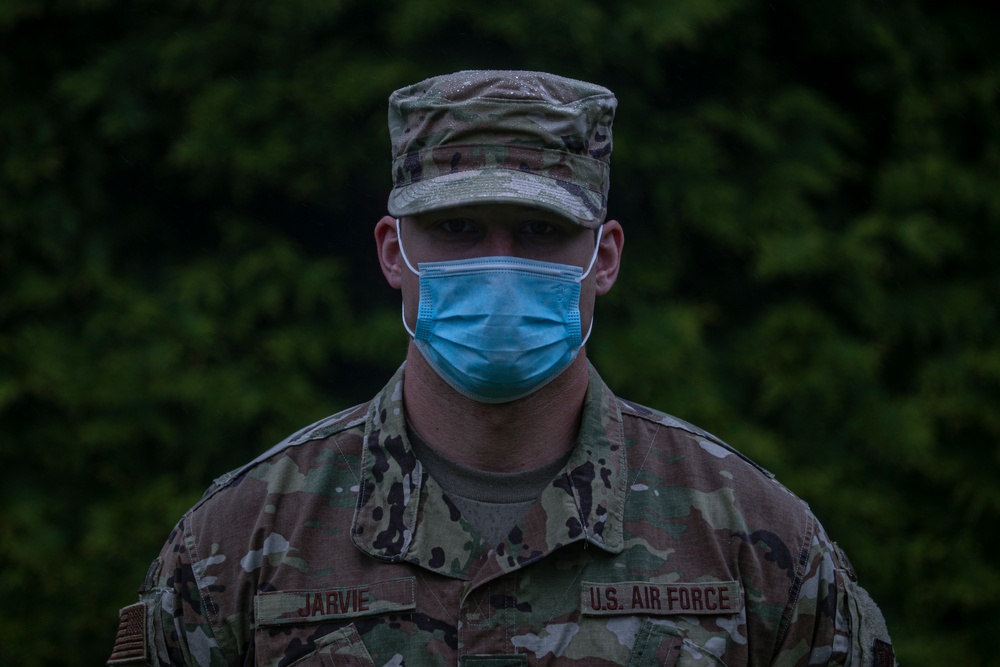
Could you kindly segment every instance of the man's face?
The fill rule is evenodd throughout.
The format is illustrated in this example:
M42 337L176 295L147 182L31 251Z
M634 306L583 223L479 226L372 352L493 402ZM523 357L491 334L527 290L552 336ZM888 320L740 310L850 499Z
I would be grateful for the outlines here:
M406 218L400 221L400 234L407 258L416 269L420 263L493 256L508 256L578 266L586 271L594 252L597 235L594 230L581 227L557 215L530 207L515 205L479 205L452 208ZM404 266L400 274L407 325L415 328L419 297L419 278ZM584 331L589 327L593 311L596 266L581 284L580 310Z

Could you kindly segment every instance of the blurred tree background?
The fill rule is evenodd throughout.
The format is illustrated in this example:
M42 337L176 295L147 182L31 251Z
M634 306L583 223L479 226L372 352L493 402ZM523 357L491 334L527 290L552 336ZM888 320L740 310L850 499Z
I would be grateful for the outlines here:
M618 393L700 424L757 459L810 504L844 548L887 616L901 660L908 665L995 665L995 631L1000 622L1000 339L1000 49L998 11L980 3L931 1L563 0L474 3L457 0L171 0L0 0L0 665L102 665L113 641L119 607L131 603L147 566L178 517L212 480L309 422L372 396L400 362L406 349L397 296L383 283L371 234L390 187L385 98L395 88L438 73L471 68L541 69L602 83L618 94L611 212L627 229L624 272L616 289L600 303L590 356Z

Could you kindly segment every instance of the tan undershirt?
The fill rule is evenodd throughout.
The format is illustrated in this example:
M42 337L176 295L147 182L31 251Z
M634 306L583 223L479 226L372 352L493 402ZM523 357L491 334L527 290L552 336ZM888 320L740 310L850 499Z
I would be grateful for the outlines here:
M498 544L516 524L563 467L571 453L540 468L512 473L485 471L467 467L451 461L437 452L408 426L407 433L416 455L430 476L439 484L461 513L462 517L472 525L489 544Z

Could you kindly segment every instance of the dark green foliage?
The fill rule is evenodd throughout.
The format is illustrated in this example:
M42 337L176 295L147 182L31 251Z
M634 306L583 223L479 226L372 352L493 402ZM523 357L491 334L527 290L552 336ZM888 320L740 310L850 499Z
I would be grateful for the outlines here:
M301 425L371 396L405 354L397 300L377 270L371 233L390 186L385 99L393 88L442 71L483 67L542 69L603 83L619 94L611 210L627 229L625 264L619 285L600 305L590 356L619 393L695 422L755 457L814 507L886 611L901 659L908 665L989 665L1000 600L996 528L1000 521L1000 267L1000 53L996 10L933 2L750 3L731 0L467 3L454 0L135 3L122 0L0 3L0 664L100 665L109 651L118 617L173 523L214 477L244 462Z

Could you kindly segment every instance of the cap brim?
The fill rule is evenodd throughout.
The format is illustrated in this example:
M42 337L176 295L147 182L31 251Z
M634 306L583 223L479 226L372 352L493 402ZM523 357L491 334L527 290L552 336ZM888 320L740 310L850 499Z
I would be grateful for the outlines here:
M395 217L415 215L452 207L480 204L518 204L546 210L587 228L597 228L603 223L606 210L600 194L538 174L507 169L493 168L455 172L437 176L392 189L388 201L388 212Z

